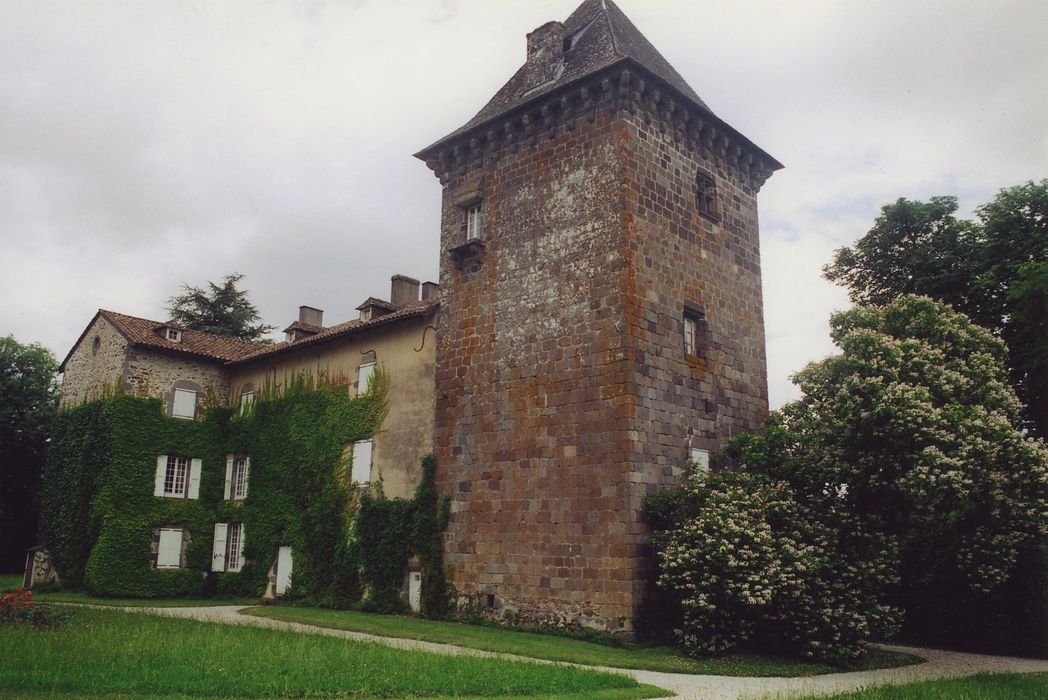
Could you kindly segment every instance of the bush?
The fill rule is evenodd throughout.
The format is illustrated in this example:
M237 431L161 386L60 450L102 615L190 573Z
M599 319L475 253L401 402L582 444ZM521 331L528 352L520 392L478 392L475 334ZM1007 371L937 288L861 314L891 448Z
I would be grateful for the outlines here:
M653 536L661 570L659 585L677 597L683 617L674 633L684 652L692 656L724 653L742 646L846 665L862 654L869 639L892 632L898 621L894 611L881 603L879 593L891 583L890 552L869 542L845 547L836 531L802 508L790 486L745 473L722 473L707 477L694 473L686 482L678 508L694 510L696 514Z
M0 626L13 625L21 625L39 628L55 628L65 625L71 617L71 612L45 603L33 603L33 593L21 587L13 592L0 597Z

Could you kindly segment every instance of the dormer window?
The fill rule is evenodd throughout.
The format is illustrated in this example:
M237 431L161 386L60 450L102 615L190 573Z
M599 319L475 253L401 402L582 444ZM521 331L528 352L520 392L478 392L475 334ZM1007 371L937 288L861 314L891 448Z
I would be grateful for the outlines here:
M182 334L180 330L173 328L169 327L165 329L165 336L167 340L174 342L181 342Z
M360 309L360 321L371 321L373 308L369 306L364 308Z

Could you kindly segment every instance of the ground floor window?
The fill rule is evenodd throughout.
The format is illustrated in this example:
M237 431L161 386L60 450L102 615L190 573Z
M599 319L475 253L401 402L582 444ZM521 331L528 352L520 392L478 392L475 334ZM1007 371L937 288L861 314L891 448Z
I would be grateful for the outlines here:
M243 552L244 546L244 529L242 523L216 523L214 536L212 566L212 571L223 572L237 572L241 570L244 562Z
M153 543L154 565L156 569L172 569L183 568L183 554L185 539L185 529L180 527L162 527L154 530Z

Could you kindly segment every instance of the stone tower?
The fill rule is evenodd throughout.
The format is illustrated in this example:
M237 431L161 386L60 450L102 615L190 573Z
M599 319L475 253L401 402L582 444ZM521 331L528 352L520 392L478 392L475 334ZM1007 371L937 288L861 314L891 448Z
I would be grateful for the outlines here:
M469 123L418 154L443 184L440 275L441 309L436 377L436 446L440 489L453 500L445 554L459 594L522 622L572 622L629 634L636 607L646 592L650 564L641 513L645 495L675 482L689 458L702 459L729 435L758 428L768 411L756 193L779 163L715 115L611 0L587 0L563 23L550 21L527 36L527 62Z

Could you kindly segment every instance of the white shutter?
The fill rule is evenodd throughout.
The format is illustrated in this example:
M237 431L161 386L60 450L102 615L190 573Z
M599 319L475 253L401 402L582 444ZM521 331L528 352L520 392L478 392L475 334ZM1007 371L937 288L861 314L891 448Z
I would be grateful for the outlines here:
M221 572L225 571L225 557L227 530L227 523L215 523L213 553L211 570L217 572Z
M250 473L250 457L245 457L244 472L244 487L242 497L246 499L248 492Z
M358 395L362 395L365 394L368 388L368 382L373 375L375 370L375 363L361 364L358 370Z
M168 455L160 455L157 459L157 463L155 477L154 496L164 496L164 485L166 474Z
M195 418L197 393L191 390L175 389L174 392L172 412L173 417L191 419Z
M354 442L351 480L357 483L368 483L371 477L373 444L371 440Z
M188 498L193 499L199 499L199 494L200 483L202 464L202 459L191 459L189 482Z
M160 536L157 561L157 568L179 568L181 563L182 529L162 528L160 531Z
M227 458L225 477L224 496L224 500L229 500L231 497L232 474L234 457L230 454Z
M706 474L709 472L710 464L710 453L706 450L696 448L692 448L690 452L690 461L696 464L699 468L700 473Z

